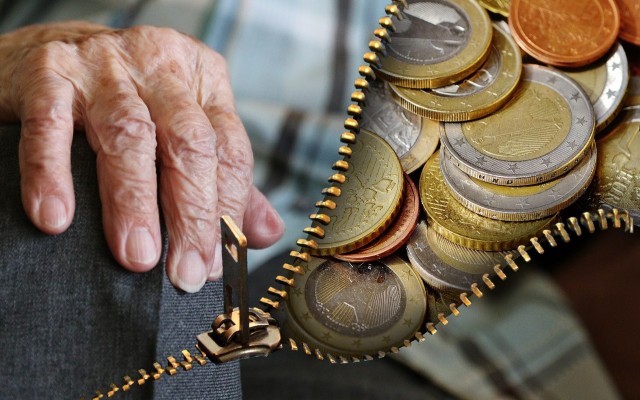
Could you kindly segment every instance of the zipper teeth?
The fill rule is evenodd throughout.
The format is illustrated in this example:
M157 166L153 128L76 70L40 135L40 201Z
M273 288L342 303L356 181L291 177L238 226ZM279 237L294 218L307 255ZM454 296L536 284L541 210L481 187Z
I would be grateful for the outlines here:
M339 363L343 364L371 360L375 358L382 358L391 353L397 353L401 347L410 347L412 342L416 340L420 342L425 341L425 336L436 334L440 327L436 328L439 323L443 326L448 324L450 316L459 317L462 305L466 308L471 306L473 302L483 297L487 291L492 291L511 274L518 271L523 260L526 264L532 260L531 254L545 254L545 247L554 248L570 242L573 236L580 237L586 233L591 234L612 228L621 229L629 233L634 233L634 221L628 211L615 208L609 211L599 209L593 212L584 212L578 217L572 216L561 222L556 223L551 229L546 230L539 236L531 237L529 246L522 245L517 248L519 259L517 263L512 254L505 255L503 264L495 264L493 274L483 274L481 282L475 282L470 285L468 292L464 292L459 295L459 302L449 304L451 313L448 317L443 313L437 314L438 322L429 322L425 324L421 331L416 332L411 339L404 340L402 344L385 351L379 351L375 354L368 354L348 357L342 356L336 356L313 347L302 341L298 342L290 338L282 344L293 351L300 351L319 360L326 360L332 363Z
M136 386L142 386L148 381L153 381L158 380L164 375L175 376L180 370L187 371L192 370L194 365L198 365L203 366L207 364L206 355L202 352L198 350L199 354L193 355L187 350L182 350L180 360L171 355L167 357L167 364L164 366L157 361L152 364L153 369L148 372L144 369L139 369L133 377L126 375L123 378L123 383L119 385L111 383L109 389L103 393L102 391L96 390L94 395L90 400L99 400L106 397L111 398L120 391L125 392L130 390ZM81 400L85 400L84 396Z

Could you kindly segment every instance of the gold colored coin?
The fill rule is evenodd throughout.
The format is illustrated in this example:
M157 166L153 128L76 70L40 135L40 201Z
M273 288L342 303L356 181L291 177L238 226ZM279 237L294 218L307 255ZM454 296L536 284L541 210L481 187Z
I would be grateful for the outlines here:
M511 250L522 244L527 243L531 237L539 233L555 220L555 216L540 220L521 222L507 222L495 220L481 216L468 209L458 202L450 193L446 185L440 167L439 152L433 155L426 163L420 178L420 186L421 200L427 214L427 220L430 226L438 233L453 242L472 249L490 251L500 251Z
M351 145L352 155L346 160L349 165L348 170L341 173L344 177L344 182L340 186L341 193L339 197L329 196L325 199L333 201L336 205L334 209L322 209L321 212L330 218L330 222L325 226L318 222L313 223L324 230L324 237L315 239L318 249L312 250L314 254L329 255L348 252L369 242L381 234L393 220L400 208L403 191L404 179L402 167L395 152L386 141L374 133L361 129L355 144Z
M416 114L432 119L442 121L466 121L482 117L495 111L503 105L514 91L519 81L522 68L521 54L514 40L496 25L494 25L494 32L491 46L489 52L489 56L480 69L463 81L442 88L426 89L418 90L391 85L394 97L404 108Z
M404 19L394 20L395 30L390 42L386 47L387 56L381 58L381 64L376 73L386 80L400 86L415 88L425 88L440 87L457 82L477 69L487 57L492 35L490 20L486 11L474 0L413 0L403 9Z
M446 123L441 126L441 142L455 161L456 166L469 175L493 184L515 186L538 184L547 181L565 173L574 167L588 152L593 140L595 120L592 105L584 90L574 81L563 74L542 66L524 65L521 82L512 98L498 112L476 120L460 123Z
M350 263L316 257L310 262L302 275L296 275L296 288L289 289L286 305L286 318L284 326L284 335L309 345L312 350L319 349L334 356L356 356L386 351L392 347L402 345L404 340L411 339L422 326L426 310L426 291L422 281L410 264L395 255L380 260L363 263Z
M479 0L479 3L486 9L491 12L499 14L505 17L509 17L510 0Z
M594 208L605 206L605 207L625 209L629 210L635 221L640 221L640 110L636 109L624 110L617 123L603 138L597 141L598 157L596 175L587 197L588 205Z

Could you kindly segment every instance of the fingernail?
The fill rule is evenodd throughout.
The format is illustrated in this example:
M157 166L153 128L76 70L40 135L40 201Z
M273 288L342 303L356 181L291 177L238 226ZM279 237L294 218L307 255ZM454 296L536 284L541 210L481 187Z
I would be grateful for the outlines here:
M147 265L155 261L157 254L155 244L153 238L148 229L141 227L136 227L129 232L126 242L125 249L127 260L133 263Z
M48 227L48 228L55 229L62 227L67 223L67 213L65 205L57 196L47 196L40 202L39 214L40 222Z
M177 272L176 277L177 279L176 286L185 291L190 293L194 293L201 289L205 282L207 277L206 267L199 253L194 249L183 254L177 266Z
M215 246L214 253L214 261L212 269L209 274L208 278L212 280L217 280L221 278L223 270L222 266L221 242L217 242Z
M267 212L266 220L266 224L268 227L268 232L272 235L281 235L284 230L284 222L278 212L275 209L271 208Z

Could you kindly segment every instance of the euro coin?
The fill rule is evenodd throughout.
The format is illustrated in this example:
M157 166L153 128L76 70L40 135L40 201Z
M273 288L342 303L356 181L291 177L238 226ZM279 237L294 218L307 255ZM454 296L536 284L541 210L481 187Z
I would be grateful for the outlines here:
M396 85L415 88L428 88L445 86L457 82L477 69L487 57L492 34L490 20L486 11L473 0L413 0L403 10L404 19L394 20L395 31L386 47L387 55L380 60L381 64L376 74Z
M497 112L483 118L463 123L444 123L441 127L441 142L451 156L457 167L474 178L498 185L520 186L543 183L565 173L578 164L590 148L594 133L594 112L589 99L583 89L574 81L563 74L546 67L525 64L520 84L510 101Z
M478 0L482 7L493 13L499 14L505 17L509 17L510 0Z
M466 207L479 214L489 218L505 221L528 221L547 217L556 214L577 200L587 189L595 173L597 156L596 147L592 145L590 153L570 172L553 180L538 185L524 186L500 186L487 183L468 176L455 167L445 152L441 152L440 164L444 179L453 197Z
M622 104L629 81L629 68L627 58L623 47L618 42L607 56L596 62L579 69L563 69L564 73L579 83L589 97L593 106L596 119L596 132L602 131L612 120L617 114L621 108Z
M351 145L352 153L348 159L349 167L343 174L344 182L340 184L341 195L337 197L331 196L326 199L336 202L334 209L322 209L322 213L330 218L330 222L325 226L320 222L314 222L313 227L318 227L324 231L324 237L314 239L318 247L310 250L315 254L328 255L347 252L362 246L378 237L392 222L400 208L404 182L402 167L394 151L386 141L374 133L361 129L355 144Z
M460 245L477 250L494 251L512 250L521 244L527 243L529 239L539 233L554 221L555 217L525 222L513 222L499 221L479 215L465 207L452 196L447 188L440 167L438 151L426 163L421 174L419 187L422 204L427 214L427 221L434 230L449 240Z
M319 349L334 356L347 356L373 354L403 344L404 340L410 339L422 326L426 312L426 290L420 278L409 263L395 256L365 263L350 263L314 257L302 275L296 275L296 287L289 289L286 305L285 335L307 344L313 349Z
M381 80L370 81L370 87L367 93L367 103L362 112L361 127L377 134L388 142L399 157L403 170L407 173L411 173L420 167L435 150L439 142L439 128L438 124L407 111L393 100L388 84Z
M518 46L508 34L494 24L494 32L491 46L489 52L489 56L480 69L462 81L442 88L426 89L412 89L391 85L395 99L405 108L416 114L432 119L442 121L466 121L482 117L493 112L502 106L509 98L516 88L520 78L522 67L521 55Z

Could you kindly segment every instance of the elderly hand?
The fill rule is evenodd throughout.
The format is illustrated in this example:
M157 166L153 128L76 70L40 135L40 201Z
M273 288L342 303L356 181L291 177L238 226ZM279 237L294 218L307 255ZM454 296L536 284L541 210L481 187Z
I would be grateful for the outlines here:
M284 227L281 219L266 199L252 184L253 159L249 140L235 109L226 66L221 56L194 39L169 29L149 27L115 30L93 24L73 22L27 27L0 37L0 54L4 64L0 68L0 122L22 121L19 151L23 206L31 221L45 233L56 234L65 231L72 221L75 205L70 165L70 149L74 128L85 130L90 144L96 155L105 237L117 261L131 271L142 272L153 268L160 258L161 246L157 193L160 199L169 237L167 272L174 285L188 292L198 291L208 278L216 279L222 272L219 224L219 215L230 214L244 230L250 246L256 248L271 245L281 237Z

